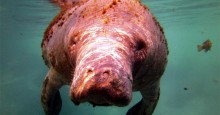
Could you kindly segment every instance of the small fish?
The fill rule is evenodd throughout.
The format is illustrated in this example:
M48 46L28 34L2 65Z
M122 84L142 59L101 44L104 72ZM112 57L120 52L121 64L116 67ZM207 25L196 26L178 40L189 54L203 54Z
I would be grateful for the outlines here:
M203 50L206 52L210 50L212 46L212 43L209 39L205 41L205 43L204 41L202 45L197 45L198 51L199 52Z

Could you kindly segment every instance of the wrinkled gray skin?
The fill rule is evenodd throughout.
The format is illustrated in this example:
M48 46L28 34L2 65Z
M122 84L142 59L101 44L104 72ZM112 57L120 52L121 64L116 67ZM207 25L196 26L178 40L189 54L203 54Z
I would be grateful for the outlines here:
M149 9L137 0L52 0L61 8L61 12L57 15L48 27L44 34L44 38L42 42L42 55L45 62L49 69L44 82L41 99L44 110L47 115L55 115L59 114L62 105L59 88L65 85L70 85L70 96L72 101L77 105L83 102L88 102L96 106L107 106L111 105L120 106L124 106L128 105L132 98L132 91L140 91L143 98L133 107L127 112L127 115L151 115L155 108L159 98L159 87L160 79L165 69L168 52L167 45L162 28L149 11Z

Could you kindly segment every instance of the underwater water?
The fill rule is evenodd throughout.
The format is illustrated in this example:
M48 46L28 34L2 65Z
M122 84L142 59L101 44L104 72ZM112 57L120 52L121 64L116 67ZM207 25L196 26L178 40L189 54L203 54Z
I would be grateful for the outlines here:
M170 53L169 54L167 68L161 80L161 90L160 99L153 115L220 115L220 0L199 0L195 1L189 0L141 0L149 7L164 29L167 40ZM40 100L41 90L43 81L48 69L45 65L41 57L41 48L40 46L44 30L52 19L59 11L57 7L46 0L0 0L0 115L44 115ZM128 109L140 100L142 96L137 92L134 93L132 101L127 107L97 107L93 108L90 104L86 103L75 106L68 97L68 86L61 88L61 92L63 103L62 109L60 115L125 115ZM208 39L211 40L212 44L211 50L207 52L202 51L200 52L197 51L197 45L201 44Z

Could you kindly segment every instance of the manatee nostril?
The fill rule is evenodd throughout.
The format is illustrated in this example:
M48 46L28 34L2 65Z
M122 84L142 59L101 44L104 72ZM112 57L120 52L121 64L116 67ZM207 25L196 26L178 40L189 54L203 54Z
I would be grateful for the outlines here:
M93 72L91 69L88 69L87 72L89 74Z
M93 70L92 69L88 69L88 71L87 69L84 75L85 76L89 76L93 74Z
M106 77L110 76L110 72L111 71L107 70L103 72L103 76Z

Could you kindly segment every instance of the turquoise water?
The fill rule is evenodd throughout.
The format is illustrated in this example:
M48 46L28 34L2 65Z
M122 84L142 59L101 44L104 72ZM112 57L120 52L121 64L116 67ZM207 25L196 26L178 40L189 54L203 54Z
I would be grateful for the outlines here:
M167 68L161 80L161 94L159 102L153 115L220 115L220 28L220 0L200 0L196 1L188 0L143 0L149 6L152 12L157 18L163 27L167 38L170 52ZM0 115L44 115L43 110L41 106L40 99L42 83L47 72L47 68L42 61L40 45L44 31L51 19L58 13L59 9L55 6L51 4L46 0L1 0L0 3L0 74ZM66 86L61 89L63 105L60 115L124 115L128 109L141 99L139 92L134 93L132 102L126 107L93 107L87 103L76 106L71 102L68 96L68 87ZM202 43L208 39L212 40L213 45L210 52L197 52L197 45Z

